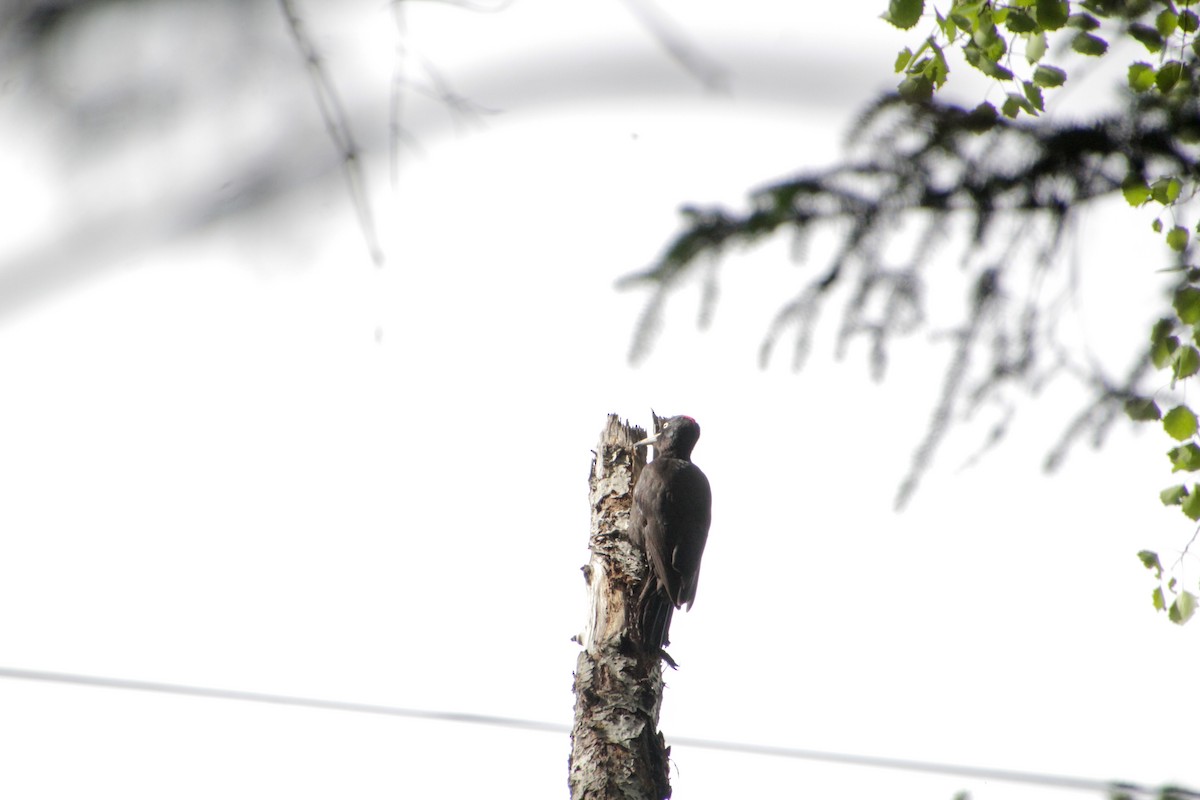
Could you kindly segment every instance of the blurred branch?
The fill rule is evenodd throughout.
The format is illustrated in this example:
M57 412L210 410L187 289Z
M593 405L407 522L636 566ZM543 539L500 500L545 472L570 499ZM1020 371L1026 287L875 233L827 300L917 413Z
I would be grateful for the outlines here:
M794 369L804 366L820 313L839 287L847 300L835 339L835 357L842 358L853 340L867 340L872 378L884 377L892 342L927 328L925 301L934 254L961 221L969 228L961 242L959 274L966 278L966 307L934 413L896 498L904 506L960 409L970 412L989 401L1000 401L1010 385L1032 393L1072 365L1055 326L1062 309L1057 296L1043 297L1044 278L1054 267L1075 214L1092 201L1118 193L1126 176L1146 173L1193 176L1200 172L1200 159L1183 143L1200 130L1200 99L1170 106L1149 93L1126 97L1127 107L1100 119L1083 122L1041 120L1036 124L1008 122L987 106L971 111L936 102L908 104L891 94L870 105L853 128L844 163L785 179L752 192L746 209L684 207L681 228L650 267L620 279L618 286L646 288L648 295L630 348L630 360L640 361L651 349L668 296L693 278L712 283L712 262L734 248L754 245L787 231L800 238L818 232L830 234L835 245L826 265L782 304L767 328L759 355L764 366L781 339L791 331ZM1046 462L1047 469L1060 464L1065 448L1089 430L1098 441L1119 410L1119 400L1133 396L1146 368L1145 360L1121 380L1113 380L1090 358L1074 371L1097 397L1073 422ZM945 270L936 279L939 286L959 280ZM702 300L702 319L710 317L711 298ZM1004 422L991 430L993 441L1007 430Z
M330 138L340 154L343 162L343 170L351 200L357 214L362 232L373 261L378 267L384 260L371 210L358 147L342 104L315 46L305 29L291 0L278 0L288 28L309 72L317 104Z
M141 203L115 201L108 207L92 210L91 215L75 215L54 232L51 240L0 261L0 323L17 312L128 263L136 254L201 232L220 223L238 221L273 208L282 198L332 179L335 164L313 139L307 151L278 148L249 154L229 171L236 177L214 193L210 186L172 183L170 190Z
M723 91L727 89L727 72L725 68L705 55L697 46L687 40L679 26L665 15L651 0L623 0L637 19L655 38L668 54L709 91Z

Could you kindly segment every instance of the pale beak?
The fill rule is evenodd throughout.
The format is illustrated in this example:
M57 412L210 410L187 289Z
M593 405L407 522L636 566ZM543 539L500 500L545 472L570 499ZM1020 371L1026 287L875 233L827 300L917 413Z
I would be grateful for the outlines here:
M634 443L634 447L656 444L657 441L661 433L661 431L646 438Z

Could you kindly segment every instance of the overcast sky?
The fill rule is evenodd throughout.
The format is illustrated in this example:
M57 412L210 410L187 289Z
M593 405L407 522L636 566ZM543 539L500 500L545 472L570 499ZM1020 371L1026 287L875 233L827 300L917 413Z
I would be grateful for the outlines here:
M4 97L5 227L1 237L0 362L0 667L570 724L576 634L583 625L590 455L610 411L648 426L650 410L696 416L704 431L694 456L714 485L714 521L695 610L676 617L661 727L667 739L686 737L1090 778L1200 786L1195 750L1197 627L1175 628L1150 607L1151 580L1133 555L1146 546L1172 560L1188 535L1179 512L1156 508L1156 492L1169 483L1162 435L1118 426L1101 452L1078 448L1054 477L1040 473L1041 460L1085 395L1065 384L1020 401L1010 440L969 469L983 428L965 425L941 453L906 513L893 514L892 500L933 407L950 348L924 335L898 346L888 381L871 384L861 348L834 363L826 335L803 373L755 364L769 315L806 274L782 241L731 258L713 328L696 331L697 290L673 298L651 357L634 367L625 358L644 297L614 289L615 279L650 262L676 227L681 203L738 202L750 186L831 161L856 110L890 82L890 64L905 38L875 19L883 3L841 3L836 15L782 15L770 4L664 3L727 87L714 94L666 54L626 5L519 1L494 14L415 3L406 16L407 75L428 82L421 58L484 114L455 115L413 90L405 94L410 146L390 182L386 123L397 31L383 4L353 3L310 21L356 125L385 263L375 268L283 23L259 19L265 63L223 115L195 101L206 74L166 120L108 119L129 149L64 151L61 125L31 114L19 86ZM565 797L568 740L560 733L0 678L0 796L18 798ZM672 750L675 797L944 798L966 788L978 800L1066 797L1063 789L676 747ZM1116 371L1126 364L1158 300L1144 253L1156 240L1128 234L1128 210L1111 207L1088 220L1077 236L1084 284L1065 324ZM79 33L78 53L108 41L103 71L79 74L77 91L99 93L178 54L103 16ZM269 203L252 204L252 164L270 162L275 141L296 161ZM226 216L183 225L166 201L197 191ZM161 12L165 32L207 21L195 8Z

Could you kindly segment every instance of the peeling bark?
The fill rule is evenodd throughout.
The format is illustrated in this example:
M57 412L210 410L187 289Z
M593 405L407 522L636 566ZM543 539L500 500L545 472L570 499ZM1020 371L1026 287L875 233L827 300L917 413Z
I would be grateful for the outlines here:
M575 673L574 691L576 700L569 774L571 800L663 800L670 797L668 747L657 728L663 688L660 657L642 652L630 630L638 590L647 570L644 555L627 540L633 488L646 456L632 445L646 435L642 429L622 423L616 415L610 415L594 457L589 482L592 514L589 541L590 561L583 569L589 592L589 611L584 630L577 639L582 645Z

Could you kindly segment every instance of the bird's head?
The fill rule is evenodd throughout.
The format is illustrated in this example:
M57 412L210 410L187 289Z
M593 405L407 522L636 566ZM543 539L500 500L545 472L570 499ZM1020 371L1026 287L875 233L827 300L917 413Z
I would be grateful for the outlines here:
M700 436L700 427L694 419L688 416L678 415L663 421L658 432L636 443L635 446L654 444L657 457L669 457L690 459L691 453Z

